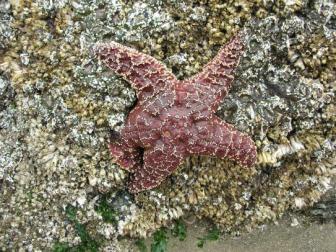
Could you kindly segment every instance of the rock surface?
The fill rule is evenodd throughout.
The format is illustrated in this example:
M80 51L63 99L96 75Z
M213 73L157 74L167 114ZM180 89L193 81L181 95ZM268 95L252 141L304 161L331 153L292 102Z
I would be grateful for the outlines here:
M192 214L201 219L208 218L224 231L236 233L253 228L280 217L284 212L306 208L319 200L322 195L335 184L330 178L335 175L336 70L336 6L333 0L261 1L232 1L222 4L217 1L109 1L105 0L49 1L6 1L0 0L0 194L0 250L16 250L20 248L31 251L61 247L96 248L125 251L129 245L117 241L118 235L145 236L181 217ZM198 72L217 52L220 46L229 40L239 29L246 33L246 50L238 68L232 90L217 111L217 115L252 136L258 147L258 163L253 169L244 169L227 160L202 157L189 158L159 189L132 196L125 190L129 175L112 162L107 146L110 130L119 130L136 101L135 93L128 83L107 71L89 52L95 42L113 40L135 48L154 57L165 64L181 80ZM322 216L334 216L335 193L330 193L330 198L315 206L311 213Z

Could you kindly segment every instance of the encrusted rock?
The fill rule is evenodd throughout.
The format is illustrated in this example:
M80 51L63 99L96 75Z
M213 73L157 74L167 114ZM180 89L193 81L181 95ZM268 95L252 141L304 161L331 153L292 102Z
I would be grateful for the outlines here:
M336 122L335 111L335 27L336 14L334 0L258 1L239 0L222 3L215 1L106 1L40 1L0 1L0 227L0 250L51 250L61 243L71 247L80 245L82 241L76 225L81 227L92 241L104 235L100 249L127 251L116 239L117 235L146 236L175 219L193 213L200 218L208 217L225 231L249 230L270 220L274 220L290 209L305 208L318 200L332 184L330 177L334 175ZM246 51L239 66L231 92L221 105L217 115L253 137L258 149L258 165L251 169L243 169L229 161L200 157L191 157L156 190L130 197L125 191L128 174L113 163L106 144L111 129L119 130L136 101L135 92L126 81L106 71L89 52L94 42L113 40L133 47L160 60L180 79L187 78L200 70L240 28L247 32ZM97 209L116 210L115 225L103 220L112 213ZM323 201L317 208L316 214L324 214L319 209L333 210ZM106 195L110 195L106 208L100 205Z

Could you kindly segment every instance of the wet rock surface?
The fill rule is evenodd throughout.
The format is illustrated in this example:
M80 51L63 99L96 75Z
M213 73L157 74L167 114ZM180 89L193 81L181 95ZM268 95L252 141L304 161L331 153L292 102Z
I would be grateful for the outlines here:
M224 231L238 233L279 218L284 212L305 208L318 201L323 194L335 184L330 179L335 173L335 108L336 64L335 31L336 9L334 1L237 1L221 4L216 1L201 2L197 1L167 1L163 3L155 1L65 1L0 1L0 191L2 199L0 203L0 250L15 250L22 248L27 250L48 249L58 246L80 247L95 246L99 240L99 247L123 251L129 246L117 241L119 235L145 236L178 218L191 214L201 219L208 218ZM245 31L246 49L238 69L233 87L216 114L252 136L258 147L258 163L253 169L244 169L229 161L203 157L191 157L159 189L132 196L126 190L127 173L112 162L107 147L110 129L119 130L136 101L135 93L125 81L112 74L95 59L90 51L95 42L114 40L156 57L182 79L197 73L217 52L219 48L238 30ZM334 193L307 212L324 219L331 219L334 214Z

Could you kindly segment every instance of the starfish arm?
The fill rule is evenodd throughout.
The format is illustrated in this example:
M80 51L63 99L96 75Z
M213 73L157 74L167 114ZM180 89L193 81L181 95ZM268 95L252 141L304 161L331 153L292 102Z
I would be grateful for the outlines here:
M136 169L134 173L131 175L131 179L128 188L131 193L137 193L142 191L151 189L156 187L179 166L182 161L184 160L185 156L182 152L177 150L177 148L171 147L162 146L159 148L155 147L151 149L145 151L143 160L144 162L143 166ZM163 149L160 148L163 147Z
M169 85L176 80L175 76L161 63L154 58L148 55L139 52L134 49L127 47L115 42L108 43L100 43L96 44L93 50L96 55L111 69L116 73L122 76L126 81L130 82L133 88L136 89L138 98L145 98L165 89L167 85Z
M234 72L239 62L240 57L243 51L244 47L239 34L234 37L225 45L221 48L215 58L208 63L199 74L191 77L188 81L192 82L199 91L202 103L206 103L210 107L213 112L215 112L223 98L225 97L229 90L232 82L234 78Z
M247 135L238 131L231 125L222 121L218 117L214 117L212 120L199 122L196 125L194 130L198 133L197 138L190 146L189 151L190 154L205 155L216 156L220 158L224 158L227 157L235 161L244 167L248 167L253 165L256 161L256 147L252 139Z
M110 142L108 146L115 163L117 163L121 168L126 170L130 172L132 172L140 165L141 155L140 149L136 147L132 142L125 138L122 138L120 134L114 131L110 138Z

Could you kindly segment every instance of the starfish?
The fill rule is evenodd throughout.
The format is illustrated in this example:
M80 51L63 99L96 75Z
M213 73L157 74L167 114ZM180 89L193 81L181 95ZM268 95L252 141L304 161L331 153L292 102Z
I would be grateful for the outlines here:
M161 63L154 58L138 51L115 42L95 44L94 52L99 58L104 63L118 75L122 76L137 91L137 104L130 112L120 133L112 135L109 149L116 162L124 169L132 173L128 188L131 193L136 193L156 187L180 165L187 156L194 155L206 155L232 159L242 166L248 167L253 165L256 160L256 146L249 136L236 130L233 126L221 120L215 113L222 99L226 96L234 78L234 71L238 64L243 50L243 45L239 33L219 50L218 54L197 74L185 80L179 80Z

